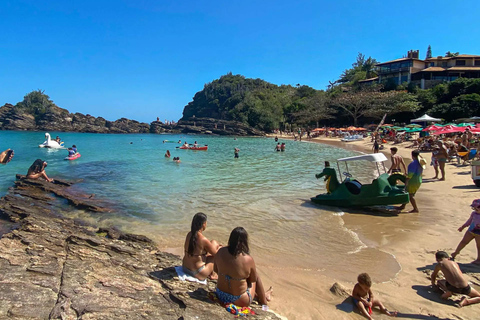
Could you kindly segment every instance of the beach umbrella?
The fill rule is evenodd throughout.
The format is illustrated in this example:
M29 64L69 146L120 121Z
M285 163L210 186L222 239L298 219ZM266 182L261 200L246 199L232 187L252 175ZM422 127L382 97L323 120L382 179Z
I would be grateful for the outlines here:
M422 127L421 125L417 124L411 124L404 126L407 128L417 128Z
M395 125L391 124L384 124L380 127L392 127Z
M431 117L426 114L421 117L414 119L410 120L410 122L441 122L442 120L440 119Z
M423 130L421 127L419 128L406 128L405 132L411 133L414 132L419 132Z
M468 119L470 121L476 122L480 122L480 117L476 116L474 116Z
M397 131L405 131L409 128L403 127L397 127L399 128L395 130Z
M475 125L471 123L461 123L456 125L459 127L465 127L469 126L472 127Z
M442 129L443 127L443 126L436 124L432 124L434 125L431 125L423 129L422 131L437 131Z
M432 134L438 135L443 134L454 133L461 132L465 131L466 127L457 127L453 125L446 125L440 130L432 132Z
M317 132L315 131L323 131L326 129L324 128L316 128L311 131Z
M353 126L350 126L345 129L351 131L354 130L352 131L357 130L357 128Z

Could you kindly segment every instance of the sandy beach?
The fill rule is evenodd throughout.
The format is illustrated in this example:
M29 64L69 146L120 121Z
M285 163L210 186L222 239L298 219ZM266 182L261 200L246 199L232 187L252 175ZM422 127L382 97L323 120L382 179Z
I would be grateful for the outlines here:
M453 163L446 163L446 181L433 180L434 168L428 165L423 175L423 183L416 197L420 213L407 213L412 207L408 204L405 211L397 215L386 215L348 210L342 217L346 227L356 233L367 246L394 255L401 269L393 279L381 282L373 278L372 290L384 303L388 310L399 310L398 318L417 319L478 319L478 306L455 307L455 301L460 301L461 295L447 301L442 301L439 294L431 290L429 275L433 271L435 260L434 254L438 249L452 253L464 235L456 230L469 218L471 201L479 197L479 191L472 182L470 175L470 166L458 166ZM314 270L282 270L282 268L262 268L262 260L258 256L258 267L265 283L273 284L275 290L271 308L290 319L363 319L344 298L332 294L329 289L337 281L335 278L317 274ZM456 259L468 280L478 291L480 282L480 267L470 264L476 257L476 248L473 240ZM372 153L372 143L367 139L360 141L346 143L340 142L338 138L322 138L310 140L315 142L324 143L368 153ZM359 270L351 275L351 282L339 281L350 292L354 285L358 274L362 272L379 272L373 262L371 270ZM412 149L405 148L412 143L395 144L408 166ZM374 318L387 319L386 315L374 311ZM389 148L394 145L388 143L383 151L389 159ZM423 157L430 163L431 153L422 153ZM312 252L313 255L322 255L322 252ZM320 193L324 190L316 190L311 194ZM365 257L373 260L376 258L368 255ZM345 264L350 263L346 255Z

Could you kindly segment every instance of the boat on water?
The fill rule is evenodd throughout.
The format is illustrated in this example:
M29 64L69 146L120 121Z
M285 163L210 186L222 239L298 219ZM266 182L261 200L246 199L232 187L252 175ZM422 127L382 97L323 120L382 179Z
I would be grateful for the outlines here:
M349 135L344 137L340 140L343 142L350 142L362 140L364 139L363 135Z
M39 145L40 148L54 148L52 149L64 148L64 143L62 140L59 144L56 140L52 140L50 135L49 133L45 133L45 137L46 141Z
M405 204L409 202L409 195L404 189L404 185L397 185L398 179L404 183L406 177L402 174L393 174L381 173L379 164L382 164L385 173L386 171L384 163L387 159L383 153L375 153L351 157L343 158L337 160L337 166L340 173L340 163L344 163L346 168L346 172L343 172L344 180L340 175L340 182L337 178L337 174L335 169L330 167L329 162L325 162L325 167L321 173L315 175L317 179L324 177L326 183L327 193L317 195L310 200L317 204L341 207L353 207L382 206L398 204ZM347 161L369 161L375 163L379 174L378 178L374 179L370 184L363 184L352 177L348 170Z
M73 160L77 159L81 157L81 154L77 152L77 153L74 154L70 156L65 157L64 160Z
M195 147L191 146L187 146L189 147L182 145L184 146L178 147L179 149L196 150L201 150L205 151L208 150L208 146L207 145L203 146Z

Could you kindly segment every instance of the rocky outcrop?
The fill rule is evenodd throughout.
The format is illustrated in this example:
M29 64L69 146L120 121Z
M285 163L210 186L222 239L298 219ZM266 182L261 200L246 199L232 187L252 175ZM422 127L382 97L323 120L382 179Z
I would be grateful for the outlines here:
M96 118L90 115L84 115L80 113L71 114L65 109L54 106L48 106L44 113L35 115L28 112L27 109L20 106L14 106L10 104L6 104L0 108L0 130L20 130L43 131L83 132L96 133L147 133L151 132L158 133L172 133L180 132L173 127L166 125L160 122L154 122L151 124L143 123L133 120L122 118L115 121L108 121L101 117Z
M17 223L17 229L3 235L0 244L0 319L147 319L225 319L234 318L222 307L211 303L207 298L207 292L213 290L215 284L211 282L206 286L178 281L173 266L182 263L178 256L159 251L151 240L143 236L127 234L113 228L101 229L63 216L62 212L77 208L100 213L107 211L109 206L89 195L74 191L69 182L58 180L54 183L25 179L19 176L19 180L0 201L0 217ZM254 307L259 319L280 319L273 314ZM65 206L65 198L70 205Z
M33 115L23 112L17 108L10 104L6 104L0 108L0 128L3 130L36 130L36 125L35 118Z
M20 130L43 131L81 132L96 133L175 133L198 134L231 135L245 136L250 135L264 135L264 132L255 129L245 124L233 121L218 120L211 118L191 118L187 120L183 120L175 124L165 124L159 121L155 121L149 124L123 118L113 121L109 121L101 117L94 117L88 114L84 115L80 113L71 114L65 109L54 106L50 106L40 115L32 115L24 108L10 104L6 104L0 108L0 130Z
M198 118L192 117L187 120L180 120L177 125L177 127L181 132L186 133L206 134L227 135L249 136L253 135L258 136L265 135L265 132L258 130L240 122L232 121L221 120L210 118Z

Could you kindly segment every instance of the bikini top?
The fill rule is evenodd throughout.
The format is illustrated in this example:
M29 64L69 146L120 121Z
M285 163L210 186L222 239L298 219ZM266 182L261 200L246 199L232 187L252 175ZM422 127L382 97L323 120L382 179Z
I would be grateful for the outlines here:
M217 274L224 276L226 281L227 281L229 289L231 289L231 282L230 282L231 280L240 281L247 280L247 278L235 278L230 276L226 274L220 273L220 272Z

